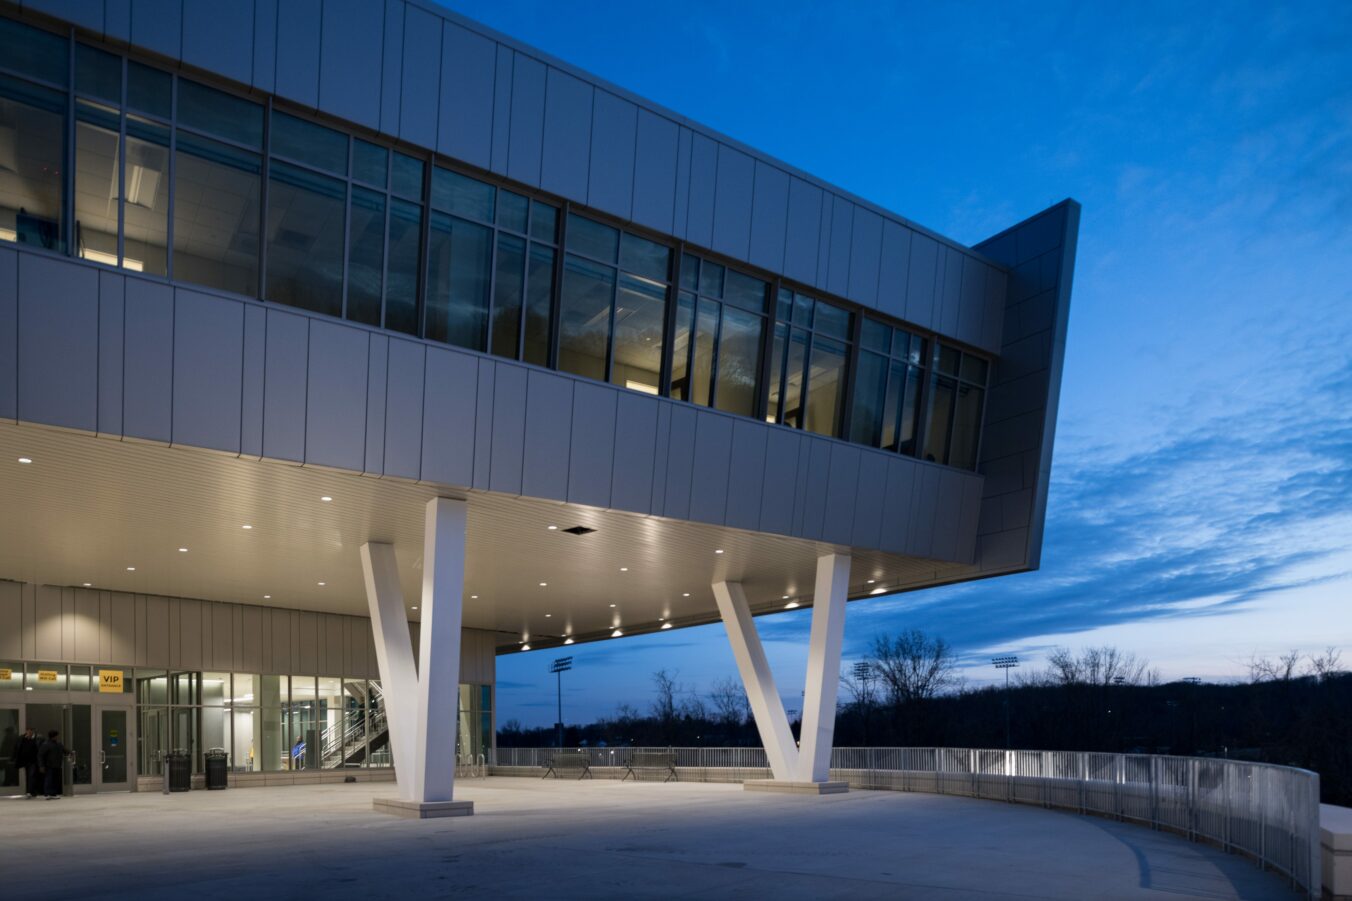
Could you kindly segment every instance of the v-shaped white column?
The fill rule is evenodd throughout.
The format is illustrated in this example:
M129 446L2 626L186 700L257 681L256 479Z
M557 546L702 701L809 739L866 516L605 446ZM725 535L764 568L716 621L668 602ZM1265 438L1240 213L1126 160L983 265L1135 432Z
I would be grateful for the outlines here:
M423 804L451 801L454 783L466 521L466 502L438 497L428 502L425 517L419 663L421 675L415 670L406 612L392 545L372 542L362 545L361 554L390 738L401 800Z
M712 586L759 733L768 758L773 776L777 781L793 780L798 754L782 701L757 631L741 584L736 582L717 582Z
M775 781L824 782L828 780L839 680L839 671L851 558L847 555L827 554L818 558L802 722L802 747L795 746L785 710L740 582L717 582L712 587Z

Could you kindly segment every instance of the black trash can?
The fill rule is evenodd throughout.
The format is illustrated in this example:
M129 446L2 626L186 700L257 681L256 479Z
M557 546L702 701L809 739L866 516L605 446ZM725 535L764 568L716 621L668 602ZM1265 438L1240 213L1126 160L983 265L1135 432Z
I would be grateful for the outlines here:
M191 787L191 756L185 749L176 749L167 756L167 763L169 770L169 788L171 792L188 792Z
M208 790L222 790L227 788L227 752L222 748L210 748L205 753L205 785Z

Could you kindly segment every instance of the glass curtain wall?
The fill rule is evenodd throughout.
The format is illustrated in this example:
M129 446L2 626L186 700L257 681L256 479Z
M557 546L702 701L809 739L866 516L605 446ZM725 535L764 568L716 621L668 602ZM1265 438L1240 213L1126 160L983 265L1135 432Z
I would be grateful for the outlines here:
M787 289L778 291L767 420L833 437L842 433L851 343L851 315L847 310Z
M554 280L558 210L554 207L442 167L433 167L424 328L424 337L477 351L547 366Z
M911 456L915 455L927 355L925 338L865 317L861 325L859 361L850 426L850 441L894 451Z
M673 346L671 396L745 416L759 415L762 356L766 324L767 282L686 253L682 259Z
M976 469L985 392L989 366L984 359L939 343L935 351L924 442L924 460L967 469Z
M671 249L637 236L572 213L568 218L564 279L560 298L558 369L651 394L660 394L663 345L671 260Z
M0 239L124 269L271 301L686 401L965 468L974 468L986 382L986 360L952 348L938 367L933 340L910 336L902 349L886 343L883 323L869 324L868 346L856 347L850 310L786 288L769 297L769 283L690 252L681 257L679 291L670 299L674 249L650 240L545 202L337 129L68 38L0 16ZM917 367L932 379L916 399Z

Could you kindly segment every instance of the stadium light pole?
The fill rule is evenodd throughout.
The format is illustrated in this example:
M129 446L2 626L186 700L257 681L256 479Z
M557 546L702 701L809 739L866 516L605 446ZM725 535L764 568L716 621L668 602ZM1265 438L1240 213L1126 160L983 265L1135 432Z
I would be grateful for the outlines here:
M1011 728L1009 686L1009 670L1018 667L1019 661L1017 655L1005 655L992 658L992 664L998 669L1004 670L1005 678L1005 685L1004 700L1006 727L1006 751L1011 748Z
M557 685L557 717L556 724L557 746L561 750L563 746L564 730L561 709L561 673L572 670L572 656L555 659L551 665L550 672L556 675Z
M864 743L866 747L870 745L869 736L869 724L871 709L871 697L870 686L872 678L872 667L869 662L861 660L856 662L853 666L853 676L862 687L860 697L863 706L864 726Z

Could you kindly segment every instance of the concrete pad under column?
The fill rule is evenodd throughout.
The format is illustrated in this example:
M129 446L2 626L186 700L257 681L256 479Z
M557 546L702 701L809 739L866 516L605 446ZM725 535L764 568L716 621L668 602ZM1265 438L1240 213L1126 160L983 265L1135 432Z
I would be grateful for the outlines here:
M847 782L829 781L822 782L777 780L747 780L742 784L745 791L787 794L799 794L814 795L835 794L848 792L848 786Z
M468 816L473 814L473 801L435 801L427 802L411 801L395 798L374 798L372 802L373 809L377 812L408 819L426 819Z

